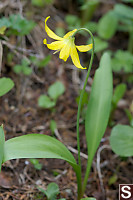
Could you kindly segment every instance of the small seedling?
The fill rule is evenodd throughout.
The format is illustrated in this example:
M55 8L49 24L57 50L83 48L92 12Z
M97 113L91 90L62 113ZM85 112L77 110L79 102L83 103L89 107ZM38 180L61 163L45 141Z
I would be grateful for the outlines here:
M17 35L21 36L29 34L30 32L35 26L36 25L35 22L34 22L30 20L28 20L20 15L21 14L13 14L8 17L10 18L2 17L0 20L0 25L2 26L6 26L8 28L7 35Z
M57 200L57 196L59 193L59 188L57 184L55 183L50 183L45 191L43 188L38 187L39 190L46 195L47 199L48 200ZM61 199L58 200L67 200L63 198Z
M32 70L29 65L30 65L30 61L26 58L23 58L20 65L16 65L13 67L13 71L17 74L22 74L27 76L32 74Z
M33 159L30 159L30 161L34 166L35 169L40 170L42 169L42 164L38 161L40 160L35 159L31 158Z
M32 63L39 68L42 68L47 66L51 59L51 55L46 56L44 59L38 59L37 57L33 56L32 56L29 58Z
M57 81L48 88L48 96L46 95L41 95L38 100L38 103L39 107L47 109L53 108L56 104L58 98L64 93L65 89L65 88L62 82L58 81Z

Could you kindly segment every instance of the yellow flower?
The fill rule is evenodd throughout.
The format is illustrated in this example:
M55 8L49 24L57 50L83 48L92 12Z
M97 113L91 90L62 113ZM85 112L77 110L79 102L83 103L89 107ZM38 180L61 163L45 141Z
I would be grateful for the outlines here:
M67 33L64 37L61 37L57 36L52 30L51 31L47 25L47 20L51 17L49 16L48 16L45 21L45 30L48 36L53 39L57 40L57 41L50 43L52 44L47 44L47 40L45 38L43 41L44 44L47 45L48 48L52 50L56 50L56 52L60 51L59 58L65 60L63 61L67 61L67 59L69 56L70 54L73 63L77 68L86 69L81 66L78 54L77 49L81 52L86 52L92 49L92 44L87 45L83 45L79 46L75 45L75 37L74 39L73 35L77 30L78 29L74 29L74 30Z

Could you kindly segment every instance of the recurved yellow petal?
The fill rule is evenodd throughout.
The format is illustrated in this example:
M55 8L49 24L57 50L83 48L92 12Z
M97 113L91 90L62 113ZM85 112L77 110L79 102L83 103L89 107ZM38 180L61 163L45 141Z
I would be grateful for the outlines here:
M48 36L52 38L53 39L57 40L61 40L64 39L60 37L55 34L47 25L47 21L50 17L49 15L45 20L45 31L47 32Z
M86 69L87 68L83 68L80 63L79 57L76 49L76 45L75 47L74 43L70 50L70 54L72 59L73 64L78 68L82 69Z
M57 41L50 43L52 44L47 44L47 40L45 39L44 38L43 42L46 46L47 45L48 48L52 50L57 50L61 49L64 45L65 44L61 41Z
M81 52L86 52L92 49L93 44L88 44L90 45L86 45L76 46L76 48Z
M70 31L63 37L66 38L67 38L73 35L77 30L77 29L72 30L74 31Z
M60 53L59 58L65 60L63 61L67 61L68 58L70 54L70 46L66 45L63 45L65 46L61 49Z

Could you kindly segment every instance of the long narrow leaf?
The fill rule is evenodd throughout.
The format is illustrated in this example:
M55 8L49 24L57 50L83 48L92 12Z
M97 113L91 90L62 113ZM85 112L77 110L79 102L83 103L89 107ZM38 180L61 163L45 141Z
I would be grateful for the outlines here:
M90 166L91 165L92 160L102 138L108 123L109 116L111 104L112 96L112 79L111 64L110 57L106 52L102 57L100 63L100 68L96 71L93 84L91 93L90 98L88 104L85 122L85 129L87 141L88 154Z

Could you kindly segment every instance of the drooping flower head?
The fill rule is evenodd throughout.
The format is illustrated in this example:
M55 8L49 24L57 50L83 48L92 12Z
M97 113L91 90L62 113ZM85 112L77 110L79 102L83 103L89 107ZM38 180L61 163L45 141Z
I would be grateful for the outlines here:
M47 25L47 21L50 17L49 15L45 20L45 30L48 36L53 39L57 40L57 41L50 43L52 44L47 44L47 40L45 38L43 41L44 44L47 45L48 48L52 50L56 50L56 52L55 53L60 51L59 58L65 60L63 61L67 61L67 60L70 55L73 63L77 68L85 69L87 68L83 68L80 63L79 56L77 50L77 49L81 52L86 52L92 49L92 44L87 45L83 45L79 46L75 45L75 38L73 36L77 29L74 29L74 30L67 33L64 37L60 37L55 34Z

